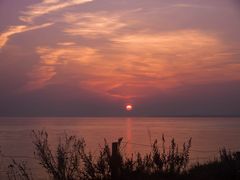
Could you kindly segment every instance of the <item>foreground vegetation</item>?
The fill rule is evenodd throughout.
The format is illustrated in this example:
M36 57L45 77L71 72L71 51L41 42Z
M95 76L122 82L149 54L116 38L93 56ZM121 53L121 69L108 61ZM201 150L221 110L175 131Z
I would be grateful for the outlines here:
M113 153L106 141L96 158L91 152L86 152L86 145L85 141L74 136L67 136L62 140L59 143L55 151L53 151L50 147L47 133L43 131L33 132L33 142L35 149L34 155L41 166L48 174L50 179L57 180L75 180L79 179L84 180L108 180L112 179L123 180L174 180L198 180L202 179L209 180L240 180L240 153L233 152L229 152L224 149L220 151L218 159L201 164L198 163L189 167L189 156L191 145L191 139L180 148L178 147L173 138L169 148L165 148L165 139L163 135L160 144L156 139L153 144L151 152L145 155L138 154L128 157L117 148L121 146L122 139L119 139L116 145L116 148ZM29 167L27 167L26 162L16 162L14 159L8 168L7 177L11 180L32 180L37 179Z

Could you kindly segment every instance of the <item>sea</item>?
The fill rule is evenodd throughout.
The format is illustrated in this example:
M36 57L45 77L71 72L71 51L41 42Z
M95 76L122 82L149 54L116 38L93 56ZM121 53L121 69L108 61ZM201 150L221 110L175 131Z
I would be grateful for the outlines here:
M138 153L145 154L151 152L152 144L157 138L160 148L162 143L162 137L164 134L167 148L170 144L171 140L174 139L178 145L180 152L184 142L188 142L191 137L192 145L190 151L190 163L209 161L218 157L220 149L225 148L232 151L240 151L240 118L236 117L148 117L71 117L42 117L10 118L0 117L0 179L5 179L8 171L8 165L14 160L18 162L24 161L30 166L33 173L40 174L39 179L47 179L47 175L42 175L42 170L39 170L39 163L35 158L34 154L33 135L33 131L46 131L48 134L50 146L54 152L58 143L63 141L65 136L73 135L79 138L84 138L87 146L87 150L92 152L93 155L98 156L99 150L103 147L105 139L109 144L111 148L112 143L118 141L119 138L123 138L121 145L121 150L126 156Z

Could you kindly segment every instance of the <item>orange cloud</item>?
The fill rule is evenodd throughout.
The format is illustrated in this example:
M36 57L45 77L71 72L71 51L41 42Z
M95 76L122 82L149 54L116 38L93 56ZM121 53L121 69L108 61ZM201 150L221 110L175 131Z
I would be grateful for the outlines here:
M219 44L219 42L217 38L207 35L204 33L192 30L186 30L184 31L177 31L161 33L155 34L157 33L145 33L135 34L121 35L123 36L113 38L112 41L116 43L116 45L124 46L126 48L131 50L132 52L135 51L139 52L139 50L142 50L146 52L155 52L153 51L164 53L169 53L173 54L174 53L179 55L182 53L194 54L202 50L207 51L206 47L214 46ZM194 50L194 52L192 51L190 50Z
M70 27L67 28L63 31L71 35L80 35L86 37L95 37L101 35L109 36L110 35L114 33L118 30L126 26L126 24L120 21L120 16L118 15L110 15L103 12L99 13L84 13L86 14L76 13L66 14L64 19L66 23L70 24Z
M49 81L53 79L53 77L57 75L58 72L56 68L60 65L66 65L72 62L84 64L89 64L93 59L97 57L97 53L95 49L84 47L75 47L70 45L75 43L73 43L67 42L67 46L63 43L62 43L60 43L59 47L55 48L41 47L37 48L37 52L40 56L40 63L34 67L32 72L30 73L29 74L30 81L25 85L23 89L29 91L39 89L44 87L49 84ZM60 47L63 45L61 44L64 44L64 47Z
M72 42L64 42L53 48L38 48L37 52L40 56L41 62L35 68L30 75L30 81L26 87L31 90L42 88L49 84L56 83L65 84L70 83L79 84L79 87L87 89L104 95L126 99L145 96L170 90L174 88L188 84L195 84L208 83L232 79L239 79L238 66L226 62L226 56L232 56L226 52L226 48L222 42L216 37L196 30L186 30L184 31L178 31L155 34L146 33L132 34L125 34L113 37L112 34L109 38L112 42L112 44L95 49L88 47L80 46ZM223 75L223 66L224 68L224 77Z
M224 45L218 38L202 32L200 31L186 30L184 31L178 31L155 34L146 33L122 35L112 38L113 44L103 56L103 60L104 68L101 67L97 69L96 79L91 79L84 85L92 88L89 89L96 89L112 96L127 98L146 95L168 90L176 87L188 84L209 83L218 81L222 81L230 79L237 79L236 73L239 74L230 64L225 64L225 73L227 74L225 77L221 76L222 72L222 66L217 68L216 65L226 61L225 57L219 57L215 58L210 61L207 59L214 55L226 51Z
M29 73L29 75L31 78L31 80L21 89L25 91L30 91L40 89L46 86L51 79L56 75L56 71L54 66L43 65L39 67L38 67L33 70L33 72Z
M197 83L201 81L206 82L213 80L222 80L221 74L222 72L221 68L217 70L213 71L215 65L226 61L226 59L218 56L218 58L214 58L209 61L209 58L224 51L225 47L219 39L215 37L202 32L189 30L178 31L156 34L143 34L125 35L112 39L115 44L115 49L118 49L118 53L123 56L119 59L124 59L128 62L139 62L143 65L139 66L135 63L130 66L139 77L144 76L147 80L145 84L157 83L158 88L167 88L177 86L186 83ZM232 72L228 75L232 78L235 78ZM128 73L129 72L125 67L124 72ZM130 63L126 66L129 68ZM145 80L141 80L141 83Z
M63 46L73 46L77 44L74 42L61 42L59 43L58 44L58 45Z

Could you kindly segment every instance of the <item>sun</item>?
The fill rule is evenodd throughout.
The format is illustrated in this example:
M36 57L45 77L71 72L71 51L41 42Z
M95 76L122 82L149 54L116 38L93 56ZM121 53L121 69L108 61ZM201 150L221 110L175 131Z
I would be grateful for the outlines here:
M127 104L129 105L126 105L126 110L128 111L132 111L133 107L131 104Z

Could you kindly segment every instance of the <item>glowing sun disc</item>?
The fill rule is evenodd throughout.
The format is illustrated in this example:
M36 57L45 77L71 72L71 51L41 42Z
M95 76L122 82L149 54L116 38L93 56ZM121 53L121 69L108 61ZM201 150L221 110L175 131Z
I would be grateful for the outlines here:
M133 106L129 104L127 106L126 104L126 109L127 111L131 111L133 108Z

